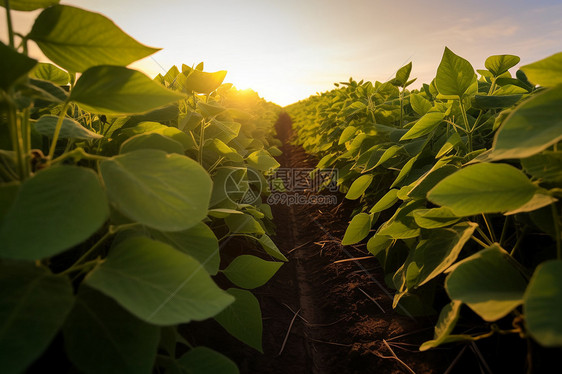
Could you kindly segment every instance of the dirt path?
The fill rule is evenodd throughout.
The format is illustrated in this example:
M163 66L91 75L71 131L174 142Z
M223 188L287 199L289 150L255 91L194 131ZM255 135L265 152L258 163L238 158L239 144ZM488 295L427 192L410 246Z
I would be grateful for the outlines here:
M253 355L240 362L243 373L407 373L413 370L417 373L443 373L449 364L434 353L419 353L412 344L419 344L433 335L428 320L419 321L396 313L392 308L392 295L382 286L383 276L375 258L350 259L368 257L365 246L342 247L340 241L353 208L352 202L344 201L341 195L337 195L338 203L328 205L307 204L299 205L276 204L272 207L277 228L276 243L290 260L268 285L258 290L257 295L262 306L264 321L264 356ZM283 144L283 154L279 159L282 168L313 168L317 163L302 148L291 144L292 131L290 117L282 115L277 124L277 133ZM419 331L424 325L426 329L401 340L401 335ZM310 190L307 195L319 193Z

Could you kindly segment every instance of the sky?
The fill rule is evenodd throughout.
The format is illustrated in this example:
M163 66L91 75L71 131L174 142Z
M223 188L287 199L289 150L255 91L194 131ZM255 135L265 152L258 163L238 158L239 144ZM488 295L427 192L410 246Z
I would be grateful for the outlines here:
M127 33L142 43L163 50L132 65L152 77L176 65L205 63L205 71L228 70L225 82L233 83L239 89L251 88L267 100L284 106L334 88L333 82L346 81L352 76L355 80L386 81L402 66L413 61L412 77L418 77L413 89L430 82L434 77L445 46L471 62L475 69L483 68L486 57L496 54L514 54L521 57L520 66L562 51L562 0L399 0L209 0L205 1L171 0L62 0L61 3L99 12L110 18ZM37 12L13 12L14 29L24 34L30 29ZM6 43L7 37L4 8L0 8L0 40ZM37 48L31 48L30 53L37 58L42 58Z

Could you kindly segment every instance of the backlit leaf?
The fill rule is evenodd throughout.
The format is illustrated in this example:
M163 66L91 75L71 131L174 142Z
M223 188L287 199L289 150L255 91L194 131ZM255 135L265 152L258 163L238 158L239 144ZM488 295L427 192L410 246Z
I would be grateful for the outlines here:
M472 84L476 82L476 74L471 64L463 58L453 53L450 49L446 47L442 59L438 68L435 80L435 84L438 90L441 95L449 95L462 97Z
M233 302L234 298L218 287L199 263L191 257L163 243L143 237L133 237L123 241L111 249L105 261L88 274L85 283L117 301L122 306L134 315L147 322L158 325L170 325L188 322L192 320L203 320L214 316Z
M247 255L242 255L235 258L227 267L223 272L228 279L237 286L242 288L251 289L258 287L266 283L278 270L283 263L279 262L265 261L255 256Z
M533 63L521 67L521 69L532 83L547 87L551 87L562 83L562 51L553 55Z
M55 5L44 10L36 19L32 29L27 37L36 42L40 49L50 60L67 70L75 72L82 72L95 65L115 65L124 66L154 53L159 50L142 45L125 33L108 18L100 14L74 7L62 5Z

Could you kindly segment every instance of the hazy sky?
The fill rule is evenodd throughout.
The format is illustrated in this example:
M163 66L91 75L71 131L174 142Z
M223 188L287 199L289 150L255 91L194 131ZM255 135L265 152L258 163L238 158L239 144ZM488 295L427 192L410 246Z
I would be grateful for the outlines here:
M226 80L239 88L252 88L267 100L286 105L334 87L332 83L350 78L384 81L393 76L396 70L409 61L413 62L412 77L419 77L413 88L433 79L445 46L470 61L475 68L483 68L485 58L490 55L506 53L520 55L522 65L562 51L562 0L544 0L402 0L398 1L384 0L218 0L211 1L150 0L62 0L62 4L73 5L99 12L109 17L125 31L142 43L164 50L133 65L152 76L175 65L192 65L204 60L206 71L228 70ZM14 15L15 28L23 33L27 32L35 15L18 12ZM6 40L5 15L2 8L0 38Z

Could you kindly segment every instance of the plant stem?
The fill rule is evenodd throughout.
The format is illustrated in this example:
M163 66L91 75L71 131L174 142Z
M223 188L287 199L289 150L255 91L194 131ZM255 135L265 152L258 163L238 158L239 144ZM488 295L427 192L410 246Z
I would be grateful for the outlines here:
M485 214L482 214L482 216L484 220L486 226L491 238L492 242L497 242L497 240L495 234L492 229Z
M551 207L551 208L554 224L556 240L556 248L557 258L558 260L562 260L562 249L561 238L560 221L558 213L556 208L556 204L552 202Z
M14 34L11 17L10 0L4 0L4 5L6 13L7 24L9 40L9 45L11 48L15 48L14 38Z
M110 226L107 232L89 249L70 267L64 271L58 274L65 275L69 273L79 269L82 267L80 264L82 262L86 259L93 253L111 236L119 232L129 228L135 227L141 224L138 223L133 223L129 224L126 224L118 226Z
M506 232L507 234L507 229L509 221L509 216L506 216L505 219L504 224L502 230L502 231L499 242L500 246L502 246L502 244L505 238Z
M472 143L472 133L469 124L465 107L464 106L463 99L459 97L459 102L464 121L468 139L468 153L472 152L473 148Z
M66 102L63 107L56 125L55 130L52 141L49 153L47 157L48 159L52 159L54 155L56 149L56 145L59 137L62 126L63 121L66 114L66 112L70 104L69 102Z
M490 246L488 245L473 235L470 237L484 248L488 248Z
M77 156L81 156L81 158L86 158L84 159L92 160L101 161L109 159L109 157L101 156L97 155L93 155L86 152L81 148L77 148L60 156L51 162L51 164L55 164L61 162L66 159L72 157Z

